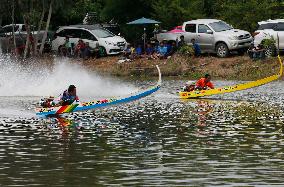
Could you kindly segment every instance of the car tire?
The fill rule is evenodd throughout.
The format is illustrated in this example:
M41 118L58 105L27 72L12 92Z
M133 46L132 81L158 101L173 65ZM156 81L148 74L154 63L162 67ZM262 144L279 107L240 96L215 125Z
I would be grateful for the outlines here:
M216 50L217 56L223 58L228 56L229 54L229 50L226 44L224 43L218 43L216 47Z
M265 56L268 57L275 57L277 55L276 48L275 46L265 46Z
M102 54L101 55L102 57L106 57L107 55L107 53L105 47L100 46L100 47L102 50Z

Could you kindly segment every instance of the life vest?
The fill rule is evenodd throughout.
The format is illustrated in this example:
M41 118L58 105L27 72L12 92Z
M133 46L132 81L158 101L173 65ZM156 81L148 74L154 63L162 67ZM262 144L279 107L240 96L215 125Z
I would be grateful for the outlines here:
M208 88L214 89L214 88L213 84L209 81L210 82L205 82L205 78L202 78L198 80L196 84L196 87L201 88L205 88L210 87Z

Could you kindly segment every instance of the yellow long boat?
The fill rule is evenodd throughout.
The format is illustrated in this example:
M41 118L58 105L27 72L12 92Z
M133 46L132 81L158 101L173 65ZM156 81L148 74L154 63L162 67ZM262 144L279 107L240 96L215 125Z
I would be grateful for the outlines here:
M181 99L185 99L196 98L201 97L214 95L218 94L222 94L226 93L239 91L248 89L266 84L270 82L274 81L278 79L282 76L283 72L283 65L280 57L278 54L279 65L280 63L280 68L279 73L276 74L265 78L254 81L249 82L241 84L239 84L231 86L226 86L218 88L207 90L196 90L189 92L179 92L179 95Z

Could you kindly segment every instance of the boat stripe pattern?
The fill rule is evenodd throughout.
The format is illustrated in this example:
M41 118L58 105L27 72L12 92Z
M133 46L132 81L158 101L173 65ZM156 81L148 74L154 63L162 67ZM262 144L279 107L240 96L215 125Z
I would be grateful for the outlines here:
M283 65L280 56L278 56L278 60L280 65L280 68L279 73L276 74L262 79L245 83L231 86L226 86L224 87L207 90L197 90L189 92L179 92L179 95L181 99L185 99L196 98L201 97L214 95L218 94L222 94L226 93L239 91L263 85L276 80L280 78L282 76L283 72Z

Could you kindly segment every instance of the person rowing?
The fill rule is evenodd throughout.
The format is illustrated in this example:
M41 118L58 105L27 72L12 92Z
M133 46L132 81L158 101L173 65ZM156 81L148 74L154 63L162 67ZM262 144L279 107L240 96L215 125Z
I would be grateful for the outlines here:
M70 105L75 102L73 101L79 102L79 99L76 93L76 87L74 85L70 85L67 90L64 91L58 98L54 99L54 97L51 97L43 99L40 101L40 105L43 107L54 107L61 106Z
M209 74L205 74L205 76L197 81L195 87L196 90L201 90L214 89L214 86L210 80L211 80L211 76Z

